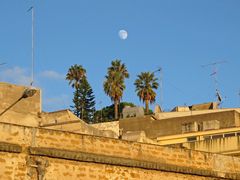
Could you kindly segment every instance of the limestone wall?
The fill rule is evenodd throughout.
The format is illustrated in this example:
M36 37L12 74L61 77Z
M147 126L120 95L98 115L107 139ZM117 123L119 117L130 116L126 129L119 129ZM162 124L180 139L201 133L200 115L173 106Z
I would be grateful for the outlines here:
M112 131L117 135L115 136L119 136L119 121L115 121L111 122L107 122L94 124L90 125L91 126L100 130L108 130Z
M66 110L60 110L62 111L58 111L49 113L42 113L41 116L41 122L40 127L44 127L45 128L72 132L86 134L99 136L110 137L118 138L118 135L112 131L108 129L102 128L96 128L93 126L84 122L84 121L80 119L71 112L72 111Z
M45 157L41 158L37 158L31 157L34 161L42 162L47 164L46 167L47 170L42 172L43 179L56 180L98 180L127 179L133 179L138 180L142 179L149 180L170 180L184 180L188 179L195 180L210 180L215 178L198 176L193 175L176 173L172 172L160 171L137 168L133 168L125 166L116 166L105 164L84 162L78 161L73 161L61 159L51 158ZM38 178L37 168L34 167L34 164L27 164L30 166L26 166L26 155L20 155L12 153L0 152L0 167L1 165L0 174L0 179L8 179L33 180Z
M24 98L17 102L17 101L22 95L24 91L27 87L10 84L6 83L0 82L0 113L1 113L15 103L17 103L13 106L2 115L0 117L0 122L7 122L15 124L20 124L24 125L37 127L38 126L40 121L41 121L38 115L42 110L41 109L41 93L39 89L38 88L36 94L34 94L34 96L28 98Z
M7 108L19 99L22 95L24 91L27 87L23 86L15 85L2 82L0 82L0 102L1 100L0 107L0 112L1 112ZM36 114L42 111L41 106L41 93L39 89L38 89L36 94L32 97L27 98L20 101L9 110L12 111L22 113L29 113Z
M240 160L239 158L175 148L170 148L161 146L131 142L108 138L99 137L52 130L26 127L4 123L0 123L0 179L38 179L76 179L214 179L227 178L236 179L240 179Z
M115 179L133 179L137 180L141 179L150 180L170 180L184 180L188 179L195 180L209 180L214 178L210 177L206 177L187 174L178 173L163 171L159 171L148 169L136 168L132 167L112 165L99 163L94 163L78 161L74 161L62 159L43 157L28 156L25 154L20 154L4 152L0 152L0 179L9 180L13 179L28 180L40 179L60 180L77 180L75 179L84 180L94 180L98 179L102 180ZM42 169L38 168L35 162L43 163ZM40 178L39 178L39 171L40 173Z

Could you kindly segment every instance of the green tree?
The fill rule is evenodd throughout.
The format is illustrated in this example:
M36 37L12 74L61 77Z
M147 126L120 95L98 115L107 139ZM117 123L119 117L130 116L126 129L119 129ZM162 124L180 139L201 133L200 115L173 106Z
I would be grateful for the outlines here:
M106 78L103 85L105 93L109 96L114 103L114 114L115 119L118 119L118 105L123 95L123 92L125 88L125 86L124 82L125 78L129 78L129 74L126 67L124 63L121 63L121 60L116 60L111 62L111 65L108 69L107 75L104 77Z
M80 118L81 113L80 100L79 102L80 92L80 85L82 78L86 76L86 70L80 65L74 64L76 65L71 66L68 71L65 79L69 81L69 85L71 85L71 87L75 89L74 96L73 100L74 106L71 106L75 115Z
M79 95L78 99L80 107L80 118L86 122L89 123L93 123L95 108L95 97L93 93L93 91L89 83L88 82L86 77L83 77L81 80L81 82L79 88Z
M104 107L101 109L95 112L94 117L94 123L105 122L112 121L116 120L114 118L114 104L112 104L112 105ZM122 116L122 111L125 106L135 107L135 105L133 103L129 102L121 102L119 105L119 112Z
M70 106L71 107L71 111L78 117L81 118L81 104L79 100L80 94L80 89L78 88L76 88L73 94L74 96L72 100L74 105Z
M136 79L134 84L136 87L135 91L136 91L138 96L141 102L141 99L145 104L146 114L149 114L149 102L151 103L155 102L156 94L154 91L154 89L157 89L159 85L157 82L158 79L155 76L154 78L154 73L146 72L142 72L141 74L137 76L138 78Z
M76 65L71 66L68 71L66 76L66 80L70 81L69 82L69 86L70 85L74 88L76 89L79 85L82 78L86 76L86 70L80 65L74 64Z

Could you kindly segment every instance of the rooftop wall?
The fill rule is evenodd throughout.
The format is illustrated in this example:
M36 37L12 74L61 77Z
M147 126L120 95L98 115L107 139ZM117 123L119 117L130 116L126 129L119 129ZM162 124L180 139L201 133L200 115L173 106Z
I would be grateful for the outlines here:
M155 113L154 115L156 119L161 120L170 118L179 117L190 116L195 115L199 115L212 113L221 112L230 111L234 110L240 113L240 108L223 108L225 109L220 109L204 110L187 111L175 112L165 112Z
M0 116L0 122L6 122L15 124L19 124L31 126L36 127L38 126L41 120L38 116L38 115L41 111L41 93L39 89L37 89L37 91L34 95L33 97L25 98L24 100L24 98L17 102L21 96L22 96L24 91L27 87L10 84L6 83L0 82L0 113L1 113L12 105L14 105L9 109L4 113L4 114ZM15 105L13 104L16 103Z
M0 82L0 102L1 100L0 107L0 112L1 112L17 101L22 95L24 91L27 87L23 86L16 85ZM23 99L20 101L9 110L10 111L12 111L20 113L27 113L36 114L42 111L41 106L41 93L39 89L38 89L36 94L32 97L27 98Z
M116 135L117 136L119 136L119 121L114 121L112 122L108 122L93 124L88 124L91 126L97 129L106 131L107 130L113 131Z
M118 135L111 130L109 128L108 130L104 129L96 128L86 123L73 114L71 111L67 110L60 110L62 111L58 111L49 113L42 113L41 116L41 122L40 127L51 129L59 130L85 134L100 136L109 137L113 137L118 138Z
M109 179L160 179L216 179L225 178L240 179L240 160L239 158L175 148L125 141L115 139L92 136L52 130L20 126L4 123L0 123L0 179L15 179L16 176L19 179Z
M222 111L211 113L188 116L171 118L162 120L153 120L150 116L143 118L138 118L124 119L120 120L120 129L123 129L123 133L124 133L128 131L145 131L147 137L152 138L156 138L160 136L172 135L177 134L182 134L182 124L196 121L197 122L201 122L205 121L216 120L220 122L220 128L222 128L235 127L239 125L239 114L236 110L233 110L229 111Z

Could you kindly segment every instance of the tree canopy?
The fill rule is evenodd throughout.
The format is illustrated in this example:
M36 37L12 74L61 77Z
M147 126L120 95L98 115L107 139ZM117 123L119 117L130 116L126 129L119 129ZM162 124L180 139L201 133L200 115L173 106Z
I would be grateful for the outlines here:
M71 87L76 89L79 85L81 80L85 75L86 77L86 70L80 65L74 64L76 65L72 65L69 69L66 76L66 80L70 81L69 82L69 85L73 86Z
M94 123L104 122L113 121L115 120L114 115L114 104L112 104L112 105L104 107L101 109L95 112L94 117ZM130 102L121 102L119 105L119 113L121 118L122 114L122 111L125 106L135 107L136 105Z
M114 103L114 109L115 119L118 119L118 105L123 95L123 92L126 87L124 82L125 80L125 78L129 78L129 74L126 67L124 63L121 63L121 60L116 60L111 62L111 66L108 69L107 75L105 76L105 80L103 84L104 89L105 93L109 96Z
M149 102L151 103L155 102L156 94L154 91L154 89L157 89L159 85L157 81L158 80L154 75L154 73L146 72L142 72L141 74L137 76L137 79L136 79L134 84L136 88L135 91L136 91L138 96L141 102L141 99L145 104L146 113L148 114L149 112Z
M70 106L74 114L81 119L89 123L93 121L94 114L95 110L95 97L93 94L92 88L91 87L87 80L86 74L86 70L80 65L75 64L69 68L68 72L66 76L66 80L68 80L71 87L75 89L74 93L73 102L74 105Z

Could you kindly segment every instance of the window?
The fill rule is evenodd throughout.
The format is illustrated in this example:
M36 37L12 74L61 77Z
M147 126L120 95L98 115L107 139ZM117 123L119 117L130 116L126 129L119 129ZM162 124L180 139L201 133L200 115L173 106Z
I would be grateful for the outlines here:
M201 122L199 123L198 124L198 131L203 131L203 123Z
M214 135L213 134L212 139L216 139L223 138L223 134L219 134L221 135Z
M211 136L204 136L204 140L211 140Z
M188 123L182 124L182 133L193 132L199 131L198 130L198 126L196 122L192 122Z
M224 137L234 137L235 135L235 133L231 133L227 134L224 134Z
M191 137L189 137L188 136L187 141L191 142L192 141L196 141L197 139L197 137L195 136Z

